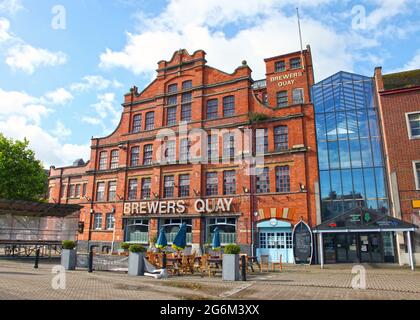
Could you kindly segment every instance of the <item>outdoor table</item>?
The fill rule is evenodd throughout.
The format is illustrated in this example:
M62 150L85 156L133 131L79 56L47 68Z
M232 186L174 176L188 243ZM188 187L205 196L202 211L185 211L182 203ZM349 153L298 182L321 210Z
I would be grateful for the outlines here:
M212 257L208 259L208 262L211 263L216 264L217 267L219 267L219 265L222 265L222 259L220 258L214 258Z
M181 257L167 257L167 262L172 262L173 264L174 270L175 268L177 275L178 273L178 277L180 275L179 268L179 264L181 263L182 259Z

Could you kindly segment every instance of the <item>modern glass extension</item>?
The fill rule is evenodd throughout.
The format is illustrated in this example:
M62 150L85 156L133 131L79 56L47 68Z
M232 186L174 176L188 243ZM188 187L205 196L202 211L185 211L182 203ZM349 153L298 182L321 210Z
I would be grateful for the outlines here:
M319 165L322 221L327 221L343 214L355 208L364 208L382 214L388 214L388 199L385 181L385 172L374 89L374 83L372 78L345 72L340 72L312 86L312 95L314 103ZM337 262L350 262L366 260L361 257L353 256L353 252L345 258L340 253L354 249L355 235L331 234L324 239L324 246L330 257ZM377 238L373 235L366 235L373 245L365 250L375 252L371 262L383 261L383 252L394 251L392 240L390 244L389 234ZM382 242L380 253L376 244L377 240Z
M379 128L374 95L373 79L368 77L348 73L340 72L320 82L313 86L313 94L315 110L317 139L319 159L320 179L323 220L330 219L355 207L364 207L377 210L383 213L388 213L388 201L385 183L385 173Z

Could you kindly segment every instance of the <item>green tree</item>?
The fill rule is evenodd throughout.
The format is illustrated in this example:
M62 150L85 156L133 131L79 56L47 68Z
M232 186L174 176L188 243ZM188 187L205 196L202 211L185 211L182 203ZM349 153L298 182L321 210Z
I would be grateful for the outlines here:
M0 198L16 200L30 200L34 201L41 200L45 195L47 188L47 175L40 161L35 159L35 155L33 151L28 148L29 141L25 137L24 141L9 139L0 133Z

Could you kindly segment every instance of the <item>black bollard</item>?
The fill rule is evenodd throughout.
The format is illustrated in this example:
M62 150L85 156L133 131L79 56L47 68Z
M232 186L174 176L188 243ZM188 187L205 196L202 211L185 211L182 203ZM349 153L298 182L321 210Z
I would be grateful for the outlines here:
M37 269L38 269L39 262L40 250L41 249L37 248L36 251L35 261L34 268Z
M166 269L167 265L167 257L165 252L163 253L162 262L162 269Z
M247 267L246 258L243 254L243 256L241 256L242 269L241 271L242 281L246 281L246 271Z
M91 273L93 272L93 251L92 248L89 252L88 265L88 272Z

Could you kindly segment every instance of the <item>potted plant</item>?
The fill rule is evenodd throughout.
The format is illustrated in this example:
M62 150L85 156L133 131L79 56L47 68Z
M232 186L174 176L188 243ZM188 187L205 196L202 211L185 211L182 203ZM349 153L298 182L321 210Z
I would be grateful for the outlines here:
M76 245L75 241L68 240L64 240L62 243L61 261L61 265L66 269L64 270L74 270L76 269L77 259L77 254L75 249Z
M129 246L128 272L128 275L133 276L143 276L144 274L144 252L146 252L146 248L144 246L137 244L133 244Z
M125 242L122 242L120 245L120 249L118 249L118 253L120 254L124 254L128 255L128 251L130 246L130 244Z
M223 280L230 281L238 281L239 279L239 258L240 248L238 245L234 244L230 244L226 246L225 246L224 250L222 266L222 276Z

